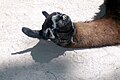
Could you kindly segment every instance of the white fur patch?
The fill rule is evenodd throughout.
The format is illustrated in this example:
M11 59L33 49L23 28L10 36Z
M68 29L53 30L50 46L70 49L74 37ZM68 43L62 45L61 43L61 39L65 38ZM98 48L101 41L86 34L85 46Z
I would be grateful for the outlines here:
M56 21L58 14L57 14L53 16L52 17L53 26L52 24L53 28L53 29L48 28L45 30L45 34L49 33L47 32L50 31L50 35L49 38L54 39L55 37L52 31L53 30L55 29L57 25L56 26Z
M49 28L48 27L45 31L46 35L48 32L49 31L50 31L50 35L49 38L54 39L55 37L51 29Z
M75 35L76 31L73 23L72 22L72 27L74 30L73 35L71 38L71 42L74 43L74 41L73 36Z
M56 26L56 21L55 21L57 18L58 14L53 16L52 15L52 19L53 25L52 25L54 28L55 29L57 25Z
M63 15L63 20L66 20L67 19L67 15Z
M50 34L50 38L52 39L56 38L55 37L51 29L49 27Z
M45 34L47 34L49 29L48 27L45 31Z

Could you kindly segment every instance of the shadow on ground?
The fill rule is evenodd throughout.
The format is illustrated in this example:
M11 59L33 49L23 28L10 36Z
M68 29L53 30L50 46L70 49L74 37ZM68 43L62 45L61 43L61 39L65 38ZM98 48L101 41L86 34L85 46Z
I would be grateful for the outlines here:
M12 55L19 54L23 54L27 52L31 52L31 54L32 58L36 61L34 62L47 63L51 61L51 60L58 57L59 56L64 54L64 52L69 50L69 51L73 49L63 48L58 46L52 42L48 41L50 42L41 40L40 42L39 40L39 43L33 47L19 52L13 53L12 54Z

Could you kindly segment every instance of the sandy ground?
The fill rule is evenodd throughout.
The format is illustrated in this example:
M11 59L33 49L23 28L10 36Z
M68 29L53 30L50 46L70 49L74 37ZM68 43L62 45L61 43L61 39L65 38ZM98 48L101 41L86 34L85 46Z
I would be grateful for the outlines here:
M71 16L72 21L85 21L92 20L93 18L96 14L94 13L100 12L99 8L99 7L103 2L103 0L0 0L0 80L120 80L120 46L112 46L99 48L87 49L80 49L76 50L72 49L68 49L62 48L54 44L54 43L41 40L33 39L28 37L22 33L21 29L23 26L28 27L32 29L41 29L42 23L43 23L45 18L44 17L41 13L44 9L45 10L50 13L56 11L57 11L68 14L70 16ZM11 53L15 53L17 52L19 53L15 55L11 55ZM102 11L102 15L104 14L104 10Z

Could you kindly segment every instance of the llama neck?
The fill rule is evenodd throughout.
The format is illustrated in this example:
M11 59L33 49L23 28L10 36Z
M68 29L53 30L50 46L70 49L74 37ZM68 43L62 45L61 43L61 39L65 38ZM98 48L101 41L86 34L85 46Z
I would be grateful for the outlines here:
M108 45L112 45L120 43L120 38L119 40L120 34L119 32L120 28L118 28L119 25L114 21L112 19L108 19L104 18L105 19L101 19L86 23L82 22L79 22L73 23L75 29L75 33L73 39L73 45L72 43L71 47L76 48L85 48L94 47L98 47Z

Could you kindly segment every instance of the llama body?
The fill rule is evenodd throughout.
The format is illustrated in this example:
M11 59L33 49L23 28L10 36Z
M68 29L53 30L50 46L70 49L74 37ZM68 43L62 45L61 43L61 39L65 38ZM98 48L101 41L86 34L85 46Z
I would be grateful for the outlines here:
M92 21L87 23L88 22L72 22L69 16L68 15L57 12L53 12L52 14L49 14L45 11L43 11L43 15L46 17L45 21L42 26L42 30L32 30L28 28L23 28L22 30L26 35L30 37L42 39L46 40L50 39L52 41L56 44L63 47L72 48L87 48L98 47L114 45L120 44L120 8L119 10L120 5L120 1L118 0L105 0L106 8L106 15L101 18L97 20Z
M113 45L120 44L120 25L118 24L117 23L117 22L111 19L106 18L108 19L103 18L103 19L98 20L88 23L84 23L80 22L74 23L74 26L76 30L75 33L73 40L74 42L75 43L71 44L71 47L80 48L80 47L83 48L97 47L104 46Z

